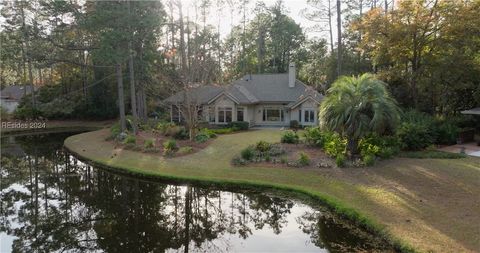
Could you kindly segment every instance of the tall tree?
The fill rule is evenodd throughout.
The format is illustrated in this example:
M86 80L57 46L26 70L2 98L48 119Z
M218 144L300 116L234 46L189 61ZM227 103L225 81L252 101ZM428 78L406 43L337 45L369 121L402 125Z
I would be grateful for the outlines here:
M337 0L336 6L337 18L337 76L341 76L342 72L342 25L341 6L341 1Z

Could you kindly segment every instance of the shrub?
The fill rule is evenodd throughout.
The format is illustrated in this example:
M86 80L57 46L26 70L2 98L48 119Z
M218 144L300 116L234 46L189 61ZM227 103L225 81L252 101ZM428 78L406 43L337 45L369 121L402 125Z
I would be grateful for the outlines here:
M304 152L300 152L299 157L297 161L297 163L301 166L308 166L310 163L310 159L308 155Z
M304 132L305 142L309 145L321 147L324 147L325 143L333 139L334 137L332 132L322 131L321 131L319 127L307 127Z
M215 134L226 134L233 133L234 131L234 129L232 128L221 128L219 129L212 129L211 131Z
M372 155L377 156L383 159L387 159L398 153L401 145L400 140L395 136L380 136L376 134L371 134L366 137L360 140L358 147L359 151L362 156L368 155Z
M200 130L199 134L203 134L208 136L210 138L214 138L218 135L215 132L210 129L206 128L204 128Z
M154 128L155 130L159 131L159 133L163 135L164 134L165 134L168 128L175 126L175 124L170 122L159 122L159 124L158 122Z
M199 143L203 143L209 140L211 138L206 134L201 132L195 136L195 141Z
M299 138L298 134L294 132L289 130L290 131L285 131L281 138L281 142L284 143L286 143L295 144L299 142Z
M278 156L284 154L285 154L285 150L278 144L271 144L270 148L268 152L268 155L273 156L273 157Z
M173 139L172 139L165 141L163 144L164 151L164 155L171 155L178 149L176 141Z
M444 120L445 121L437 121L436 124L436 131L437 139L436 143L439 144L446 144L448 145L455 144L460 130L452 121L448 121Z
M290 127L291 129L295 129L295 130L300 128L299 122L296 120L291 120L290 123Z
M283 155L280 159L280 162L283 164L287 164L288 162L288 157L284 156Z
M252 146L248 146L248 147L242 150L241 153L241 158L246 159L244 160L251 161L255 156L255 150Z
M123 143L126 144L136 144L136 137L133 135L129 135L124 139Z
M175 139L184 140L189 138L189 134L185 127L181 126L183 127L177 127L177 131L173 134L173 136Z
M0 113L1 117L3 120L8 119L10 119L11 114L10 116L10 114L4 107L0 106Z
M338 135L334 134L330 136L328 140L325 140L324 147L323 147L326 154L332 157L336 157L341 154L345 156L346 150L346 140L342 138Z
M397 135L401 141L402 145L402 148L409 150L420 150L426 148L434 143L435 139L429 126L422 123L407 122L403 122L397 130Z
M335 160L337 167L343 167L345 166L346 156L343 154L338 154L335 159Z
M112 139L116 139L117 137L120 133L120 125L118 122L116 123L110 127L110 136Z
M271 160L271 158L269 154L267 153L265 156L265 160L266 162L270 162Z
M183 154L187 154L193 152L193 148L189 146L183 146L185 147L180 147L178 151L178 153Z
M22 106L24 107L19 106L14 112L13 114L14 118L25 120L26 119L33 119L41 115L41 112L38 110L34 109L30 106Z
M155 140L153 139L148 139L150 140L145 140L144 145L144 149L149 149L154 148L155 144L154 146Z
M362 158L363 163L367 166L371 166L375 164L375 156L371 154L365 154L367 155L363 155Z
M256 150L258 150L260 152L265 153L263 152L268 152L270 150L271 146L271 144L265 141L259 141L258 143L257 141L255 148L256 146Z
M240 121L230 122L230 127L240 130L248 130L249 128L249 122Z

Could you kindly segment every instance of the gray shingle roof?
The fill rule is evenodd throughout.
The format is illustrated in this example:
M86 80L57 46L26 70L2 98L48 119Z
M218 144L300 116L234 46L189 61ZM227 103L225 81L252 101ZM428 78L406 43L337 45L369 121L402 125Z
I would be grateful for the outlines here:
M292 106L306 97L310 97L319 102L323 99L323 96L311 87L306 85L297 79L295 87L290 88L288 84L288 74L253 74L247 75L227 86L202 86L189 91L197 98L200 103L206 103L217 96L222 92L224 92L232 96L241 104L272 103L286 103ZM183 101L184 92L182 91L166 99L165 102L170 103L175 103Z
M209 85L207 86L201 86L188 90L187 93L191 100L196 100L197 102L201 104L205 104L223 91L224 91L224 87ZM185 91L181 91L177 93L164 100L165 102L170 103L180 103L184 100L185 96Z
M24 86L22 85L10 85L12 86L7 86L2 90L0 92L0 97L2 98L16 100L20 100L24 95ZM26 86L27 95L31 93L31 88L30 86Z

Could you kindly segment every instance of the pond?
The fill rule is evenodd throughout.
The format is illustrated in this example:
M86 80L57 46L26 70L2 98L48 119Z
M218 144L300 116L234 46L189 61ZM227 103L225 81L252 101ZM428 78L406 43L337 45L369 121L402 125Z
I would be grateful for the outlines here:
M225 189L151 181L117 174L83 163L62 149L63 140L72 133L37 135L2 138L0 182L1 197L0 216L0 252L253 252L331 252L374 251L383 252L392 250L383 240L334 215L325 208L304 202L280 193Z

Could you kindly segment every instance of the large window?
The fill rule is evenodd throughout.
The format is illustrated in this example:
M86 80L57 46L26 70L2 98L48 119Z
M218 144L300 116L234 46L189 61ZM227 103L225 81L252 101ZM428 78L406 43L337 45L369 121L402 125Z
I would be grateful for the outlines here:
M263 113L263 121L272 122L280 122L284 121L284 113L283 109L279 108L264 108Z
M237 108L237 121L244 121L244 108Z
M232 108L230 107L219 107L218 110L218 122L221 123L228 123L232 122Z
M315 122L315 111L313 110L304 110L304 122L308 122L313 123Z
M210 122L214 123L215 121L215 109L212 105L211 107L208 107L208 118L209 122Z

